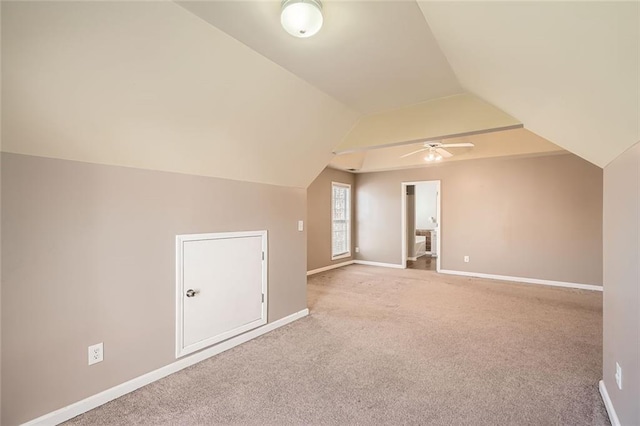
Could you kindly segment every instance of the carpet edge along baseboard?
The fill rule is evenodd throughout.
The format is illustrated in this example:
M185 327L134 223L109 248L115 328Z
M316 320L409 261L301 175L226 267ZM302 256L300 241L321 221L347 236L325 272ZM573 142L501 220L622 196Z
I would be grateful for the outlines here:
M172 363L137 377L99 393L88 397L82 400L36 418L23 424L23 426L43 426L61 423L147 385L188 367L198 363L235 347L306 316L310 313L308 309L304 309L288 316L227 340L216 345L180 359Z

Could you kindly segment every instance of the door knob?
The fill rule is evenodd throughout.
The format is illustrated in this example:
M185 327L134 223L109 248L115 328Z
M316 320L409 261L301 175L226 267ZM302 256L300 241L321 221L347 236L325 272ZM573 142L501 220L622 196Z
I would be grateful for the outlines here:
M188 289L190 290L187 290L186 295L188 297L193 297L198 293L194 290L192 289Z

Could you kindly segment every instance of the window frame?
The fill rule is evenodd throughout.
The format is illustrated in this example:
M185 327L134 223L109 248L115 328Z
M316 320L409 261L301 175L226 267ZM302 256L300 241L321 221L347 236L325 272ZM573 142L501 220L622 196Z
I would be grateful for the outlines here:
M331 260L335 260L347 258L352 256L351 249L352 238L351 234L352 228L352 194L351 185L346 183L331 181L331 209L330 213L331 227ZM347 189L346 210L346 247L347 251L342 253L334 254L335 222L334 217L335 205L334 188L337 188Z

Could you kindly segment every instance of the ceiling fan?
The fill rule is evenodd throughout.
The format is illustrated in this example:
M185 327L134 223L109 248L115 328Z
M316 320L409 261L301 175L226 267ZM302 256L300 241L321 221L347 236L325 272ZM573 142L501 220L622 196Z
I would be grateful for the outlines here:
M405 158L423 151L428 151L428 154L425 158L425 160L430 161L439 161L444 158L448 158L453 156L453 154L443 148L475 147L475 145L469 142L467 143L460 143L444 144L440 142L425 142L423 148L417 150L401 156L400 158Z

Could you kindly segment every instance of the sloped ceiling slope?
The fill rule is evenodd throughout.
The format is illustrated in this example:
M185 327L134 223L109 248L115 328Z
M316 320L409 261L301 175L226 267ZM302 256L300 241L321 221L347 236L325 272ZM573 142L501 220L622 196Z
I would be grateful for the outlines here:
M358 119L357 113L234 39L171 2L2 2L2 149L8 152L201 175L305 188L330 160L332 150Z
M401 145L414 142L421 142L456 137L460 136L522 127L521 123L497 108L470 94L460 94L453 96L431 100L403 108L363 117L336 148L335 153L344 153L365 149Z
M425 167L431 167L452 162L497 157L519 157L568 153L556 145L523 128L450 138L442 141L447 144L464 143L470 142L474 144L474 148L446 148L453 155L438 162L429 162L425 160L426 153L425 151L404 157L403 156L425 147L423 143L373 149L338 155L331 161L330 166L334 168L346 170L353 169L358 172L371 172L406 168Z
M419 6L463 87L523 122L526 128L599 166L603 167L627 148L640 140L640 57L640 2L436 2L420 1Z
M368 114L402 107L431 99L462 93L458 82L419 9L416 1L323 1L324 24L322 30L311 38L299 39L287 34L280 25L281 0L237 1L197 1L179 1L178 3L193 13L357 111Z

